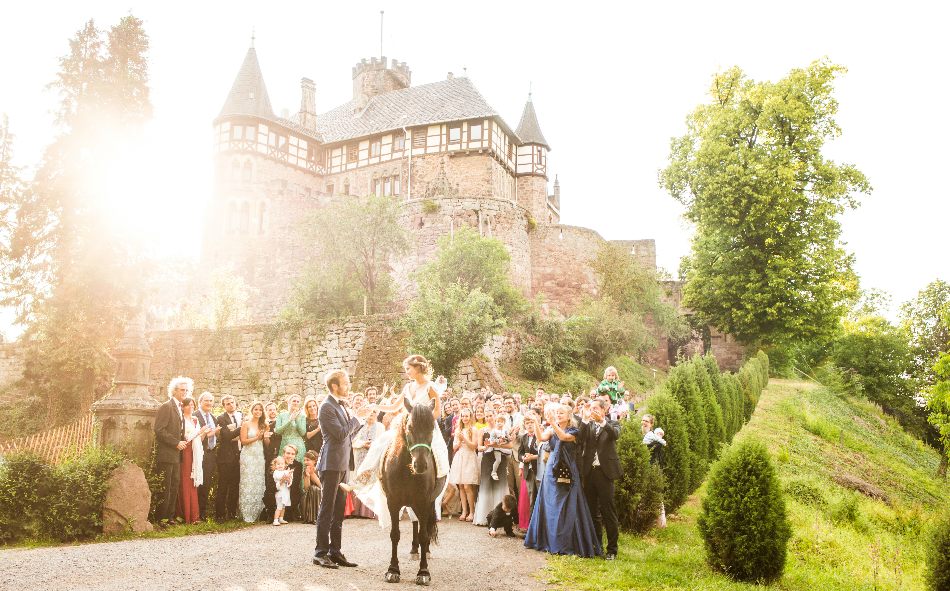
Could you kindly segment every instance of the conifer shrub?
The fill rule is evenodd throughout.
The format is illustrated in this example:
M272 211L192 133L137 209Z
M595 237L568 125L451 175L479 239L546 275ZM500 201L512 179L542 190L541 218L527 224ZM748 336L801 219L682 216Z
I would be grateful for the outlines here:
M929 539L926 557L926 579L929 591L950 591L950 515L940 520L934 528Z
M615 501L620 527L628 531L641 534L650 530L656 522L663 504L664 478L660 466L650 464L650 454L648 449L643 443L639 430L624 425L617 443L617 450L623 474L615 483Z
M681 507L693 490L692 486L688 427L682 406L667 392L659 392L648 400L647 412L655 416L656 425L665 431L664 437L667 442L660 465L666 482L664 495L666 512L671 513Z
M731 441L731 427L730 423L731 403L724 377L720 370L717 362L715 358L712 354L706 354L701 359L708 373L713 389L715 395L720 407L723 421L725 440L727 442Z
M696 356L689 362L693 367L693 376L701 396L704 407L707 426L708 437L707 460L712 461L719 455L719 448L726 440L726 436L722 411L717 399L706 365L701 357Z
M671 368L663 389L672 396L682 407L685 414L690 448L690 474L691 478L690 493L702 483L708 469L707 453L709 448L708 434L704 406L698 389L692 375L695 370L690 363L681 363Z
M757 583L770 583L780 578L785 566L787 544L791 535L791 528L787 517L784 498L776 473L766 448L762 443L749 439L744 439L732 445L713 467L698 523L699 532L703 538L709 565L738 581Z
M731 442L732 439L742 426L743 422L743 401L740 394L740 387L739 382L735 374L726 373L721 376L725 393L725 398L727 401L725 418L727 430L727 440Z

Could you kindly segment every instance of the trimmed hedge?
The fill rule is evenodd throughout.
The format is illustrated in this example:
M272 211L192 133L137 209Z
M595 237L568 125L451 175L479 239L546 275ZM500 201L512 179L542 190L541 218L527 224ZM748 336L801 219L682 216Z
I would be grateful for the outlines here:
M663 504L664 477L660 467L650 463L650 452L643 443L639 430L628 424L622 428L620 437L617 442L617 452L623 472L621 478L616 481L615 500L620 527L635 533L644 533L650 530L656 522Z
M87 539L102 533L101 513L108 479L124 459L121 454L110 449L89 447L80 454L69 458L52 467L41 458L28 454L14 454L4 459L0 467L0 542L10 543L29 538L36 538L64 542Z
M688 362L682 362L671 369L664 385L665 389L683 408L685 415L689 437L690 455L690 493L702 483L708 469L708 461L709 439L704 405L693 375L695 371L694 366ZM665 427L657 422L656 427Z
M932 591L950 591L950 515L941 520L935 527L930 537L926 557L926 577L928 588Z
M660 392L651 397L648 402L648 412L655 416L656 424L664 429L667 443L661 466L665 479L665 507L668 512L673 512L683 505L691 492L690 457L689 436L686 418L682 407L672 396L665 392Z
M706 458L711 462L719 455L720 445L726 443L727 439L722 410L707 368L703 358L696 356L690 362L693 366L693 375L704 406L708 436L708 450Z
M749 439L745 439L730 447L713 467L697 524L706 548L707 560L711 567L724 573L736 580L755 583L769 583L780 578L785 567L787 544L792 532L786 512L783 493L766 447L762 443Z

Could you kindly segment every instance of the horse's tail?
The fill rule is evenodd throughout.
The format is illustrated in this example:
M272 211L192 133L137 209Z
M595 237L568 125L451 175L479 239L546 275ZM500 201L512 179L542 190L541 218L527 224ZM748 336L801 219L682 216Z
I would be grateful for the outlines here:
M430 528L430 539L429 537L430 544L438 545L438 520L436 519L435 512L432 513Z

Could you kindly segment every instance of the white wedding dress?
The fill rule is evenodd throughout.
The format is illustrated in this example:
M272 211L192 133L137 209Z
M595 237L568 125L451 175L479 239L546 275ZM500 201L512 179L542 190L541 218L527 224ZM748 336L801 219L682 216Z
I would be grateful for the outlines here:
M353 491L361 501L377 515L380 526L385 529L391 526L387 500L379 479L382 467L382 460L396 434L396 426L401 423L394 419L383 435L375 439L358 468ZM436 421L434 421L431 447L435 460L437 478L447 477L449 470L448 448ZM413 405L430 403L429 388L437 389L436 385L427 381L421 385L411 381L404 386L400 399L409 400ZM436 503L436 517L440 518L441 498L445 490L444 484ZM365 472L369 474L369 481L361 482L357 479ZM414 515L410 512L411 519L416 520Z

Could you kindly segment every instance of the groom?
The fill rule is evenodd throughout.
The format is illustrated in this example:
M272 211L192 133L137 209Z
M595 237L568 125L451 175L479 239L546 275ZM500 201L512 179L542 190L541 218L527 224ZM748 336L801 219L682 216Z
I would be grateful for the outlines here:
M361 418L352 415L342 403L349 398L350 380L346 370L337 369L329 371L324 382L330 394L320 407L318 415L319 426L323 434L323 443L317 465L318 476L322 484L323 493L320 504L316 527L316 545L313 563L326 568L353 567L358 565L347 560L341 551L342 524L344 516L346 494L338 485L345 481L349 472L355 469L352 439L364 424ZM364 407L360 412L364 417L370 407Z

